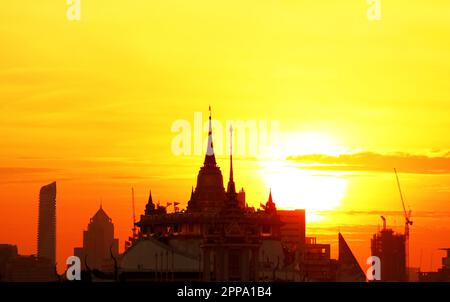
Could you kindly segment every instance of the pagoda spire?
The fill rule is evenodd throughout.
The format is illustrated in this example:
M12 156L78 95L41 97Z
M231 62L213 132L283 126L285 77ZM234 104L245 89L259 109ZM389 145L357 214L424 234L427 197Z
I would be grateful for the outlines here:
M152 197L152 193L150 189L149 193L149 197L148 201L149 203L153 203Z
M234 184L233 171L232 150L233 134L233 129L231 125L230 126L230 173L228 185L227 190L227 192L232 194L236 194L235 183Z
M145 213L146 215L150 215L150 214L154 213L155 209L155 204L153 202L151 189L150 191L148 201L145 209Z
M268 201L268 203L273 203L272 193L271 192L271 187L270 189Z
M214 167L217 165L216 161L213 147L212 134L212 121L211 106L209 106L209 127L208 136L207 149L205 157L204 165L206 166L210 166Z
M276 214L277 212L276 204L273 201L271 189L270 190L269 196L268 200L265 205L264 208L267 213Z

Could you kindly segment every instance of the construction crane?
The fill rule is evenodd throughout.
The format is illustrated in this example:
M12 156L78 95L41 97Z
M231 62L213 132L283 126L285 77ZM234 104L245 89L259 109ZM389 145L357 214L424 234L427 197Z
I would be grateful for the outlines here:
M385 231L386 229L386 218L383 216L381 216L381 218L383 222L383 229L381 230Z
M413 223L411 219L411 210L407 211L406 209L404 200L397 171L394 167L394 171L396 176L397 184L402 204L404 214L405 222L405 253L406 267L408 270L409 266L409 228Z

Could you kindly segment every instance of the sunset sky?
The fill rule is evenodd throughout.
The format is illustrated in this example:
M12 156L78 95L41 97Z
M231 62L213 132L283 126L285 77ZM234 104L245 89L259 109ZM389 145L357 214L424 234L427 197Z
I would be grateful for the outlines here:
M420 1L382 1L381 21L368 21L366 1L241 0L215 1L208 0L130 1L81 0L81 21L70 22L66 16L66 0L0 0L0 243L18 244L20 254L36 253L38 195L40 186L57 180L57 208L58 261L60 268L82 240L82 232L101 203L114 222L121 249L132 228L131 187L136 191L136 213L142 214L150 188L154 198L162 203L178 201L185 206L202 160L203 154L175 155L171 147L175 136L171 126L179 120L185 120L194 127L194 114L201 112L206 123L210 104L214 120L225 125L227 120L278 121L280 133L279 140L262 154L236 156L234 169L237 187L245 187L248 204L255 206L266 200L271 187L278 208L307 208L308 216L307 236L317 236L319 242L332 242L333 256L337 254L337 232L341 231L363 267L370 252L370 238L381 223L380 214L387 217L389 226L403 233L402 209L393 169L397 168L407 204L412 210L414 223L411 230L411 265L428 271L440 267L440 247L450 247L450 2L446 0ZM223 152L217 160L226 179L229 169L227 153ZM225 137L227 129L223 127L216 135Z

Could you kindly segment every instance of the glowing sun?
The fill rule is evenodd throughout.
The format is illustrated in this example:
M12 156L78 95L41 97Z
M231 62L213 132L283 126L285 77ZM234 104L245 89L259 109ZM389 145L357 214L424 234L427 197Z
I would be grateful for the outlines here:
M283 140L282 144L271 153L270 160L262 160L259 162L261 175L267 187L270 187L279 208L290 209L304 209L311 211L331 210L337 208L345 195L348 181L346 178L342 177L342 173L308 170L307 166L285 159L289 155L314 154L321 154L334 155L346 152L345 150L337 145L329 136L317 133L301 133L293 136L291 135Z

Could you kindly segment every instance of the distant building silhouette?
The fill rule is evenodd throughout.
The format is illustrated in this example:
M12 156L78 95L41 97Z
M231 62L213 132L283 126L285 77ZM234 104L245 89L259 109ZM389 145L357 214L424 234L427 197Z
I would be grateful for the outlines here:
M316 237L306 237L305 244L305 249L301 261L300 268L303 275L304 281L325 282L335 281L336 277L337 265L337 261L331 258L331 248L330 244L317 243Z
M395 233L392 229L386 228L384 217L382 217L384 221L383 228L379 233L373 235L371 242L371 255L379 257L381 261L381 281L391 281L403 282L408 281L407 278L405 240L405 235Z
M51 260L44 258L40 258L33 255L17 255L10 258L8 261L6 268L6 281L11 282L51 282L57 280L56 272L56 268Z
M44 258L39 258L34 255L21 255L18 253L18 249L16 245L0 244L0 281L13 282L47 282L54 281L58 278L55 273L55 267L51 260Z
M0 245L0 269L1 279L11 282L47 282L57 280L56 271L56 181L41 188L39 196L38 229L37 255L19 255L17 247L10 245Z
M0 244L0 281L6 281L7 270L7 265L10 259L11 259L18 256L18 250L16 245L4 244Z
M246 194L244 190L244 188L240 188L242 189L237 193L237 197L238 203L241 208L243 208L247 207L246 200Z
M297 245L297 249L302 249L305 244L305 235L306 231L305 218L305 209L297 209L295 210L278 210L277 212L283 224L280 229L281 233L281 238L284 244L293 244Z
M44 186L40 189L39 204L38 233L37 258L46 259L54 266L56 265L56 182L51 183L51 184Z
M82 263L82 269L86 268L86 260L89 268L112 270L112 264L111 251L114 256L118 256L118 239L114 239L114 225L111 218L106 214L101 205L99 209L96 213L90 220L86 231L83 232L83 247L75 248L73 253L80 258Z
M340 232L338 236L339 238L339 244L338 267L336 281L341 282L366 282L366 277L356 258L345 240Z

